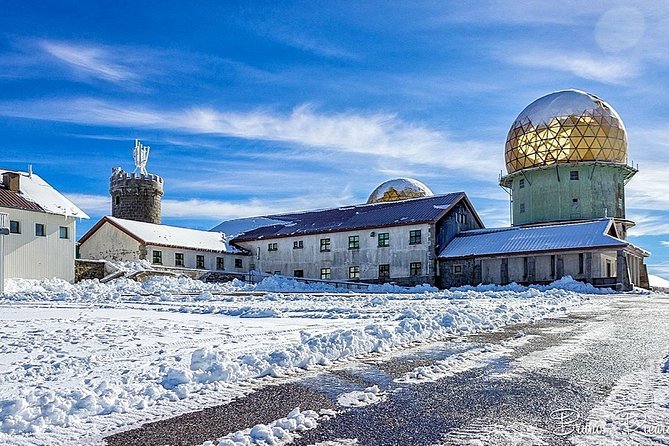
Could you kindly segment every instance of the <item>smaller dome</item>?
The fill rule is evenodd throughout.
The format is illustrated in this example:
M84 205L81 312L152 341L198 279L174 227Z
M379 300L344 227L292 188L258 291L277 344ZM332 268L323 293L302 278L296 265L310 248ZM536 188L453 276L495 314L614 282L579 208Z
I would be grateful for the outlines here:
M432 191L423 183L417 180L408 178L399 178L390 180L384 182L373 191L367 200L367 204L383 202L399 201L408 199L425 197L434 195Z

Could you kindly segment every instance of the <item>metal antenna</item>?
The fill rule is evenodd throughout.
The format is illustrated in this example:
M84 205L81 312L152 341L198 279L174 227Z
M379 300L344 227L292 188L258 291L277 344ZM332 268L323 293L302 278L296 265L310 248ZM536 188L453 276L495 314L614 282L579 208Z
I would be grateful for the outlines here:
M146 166L148 159L150 150L150 146L144 146L139 139L135 139L135 146L133 150L133 155L136 168L133 172L134 173L138 172L142 175L147 175L148 173Z

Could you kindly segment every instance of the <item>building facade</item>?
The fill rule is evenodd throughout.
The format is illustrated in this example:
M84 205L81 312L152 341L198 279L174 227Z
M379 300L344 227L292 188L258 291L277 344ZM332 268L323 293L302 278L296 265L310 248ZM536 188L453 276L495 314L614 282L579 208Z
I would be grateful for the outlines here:
M73 282L75 272L74 268L76 243L76 223L79 218L89 218L86 214L37 175L31 172L0 170L1 179L0 186L0 213L4 213L9 234L4 236L4 256L0 267L4 268L5 278L43 279L58 278Z
M80 257L91 260L128 261L146 260L157 268L212 271L239 274L249 271L250 256L227 244L222 234L218 233L121 219L107 216L103 218L80 239Z
M230 235L240 227L246 228L231 239L231 243L252 255L251 269L267 273L326 280L350 280L377 283L393 282L398 284L409 285L438 282L437 252L461 231L484 226L464 192L435 196L426 188L422 193L415 190L415 182L405 181L412 191L405 191L399 178L393 182L386 194L373 192L368 203L337 208L288 214L274 215L225 222L213 229Z

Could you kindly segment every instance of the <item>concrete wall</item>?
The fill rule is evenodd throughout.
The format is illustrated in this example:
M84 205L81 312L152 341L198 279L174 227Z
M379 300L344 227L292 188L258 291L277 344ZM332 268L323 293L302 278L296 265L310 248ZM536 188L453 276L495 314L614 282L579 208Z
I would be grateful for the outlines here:
M139 242L114 226L107 222L80 245L79 250L80 257L83 259L102 260L119 261L130 261L142 259L144 253Z
M543 222L606 217L625 218L625 205L624 182L630 168L623 165L600 163L580 163L576 164L561 164L543 168L528 169L509 176L505 180L511 183L513 202L513 225L520 225ZM577 171L579 180L570 180L571 171ZM520 188L522 180L524 187Z
M221 256L224 260L224 268L220 271L241 273L249 271L249 265L251 261L251 257L247 255L239 255L224 253L219 253L177 248L171 248L155 246L146 246L146 260L152 263L153 257L153 251L160 251L162 254L162 266L171 267L176 267L175 258L175 253L180 253L184 255L184 268L189 268L196 269L196 256L200 255L204 256L204 269L209 270L216 270L216 258ZM235 266L235 259L242 259L242 268L236 268Z
M261 272L276 273L292 276L295 270L302 270L305 277L320 278L321 268L331 268L331 279L336 280L349 280L349 266L360 266L360 281L378 281L379 265L390 264L390 281L401 283L422 282L433 280L435 275L434 234L429 224L403 226L300 236L242 242L238 244L251 252L253 267ZM419 262L423 265L420 277L410 278L409 272L411 262ZM409 235L411 230L421 230L421 244L409 245ZM378 237L380 233L389 233L389 247L378 247ZM348 249L348 236L359 236L360 249ZM330 238L331 252L320 252L320 240ZM293 249L294 241L302 241L303 249ZM277 243L277 251L268 251L268 243Z
M5 278L11 278L43 279L56 277L73 282L75 274L74 266L76 239L76 222L74 218L51 214L6 208L0 208L0 212L8 213L8 220L19 221L21 234L12 233L4 237L5 259L4 258ZM46 236L35 236L35 223L45 224ZM60 239L59 232L61 226L68 228L69 239Z

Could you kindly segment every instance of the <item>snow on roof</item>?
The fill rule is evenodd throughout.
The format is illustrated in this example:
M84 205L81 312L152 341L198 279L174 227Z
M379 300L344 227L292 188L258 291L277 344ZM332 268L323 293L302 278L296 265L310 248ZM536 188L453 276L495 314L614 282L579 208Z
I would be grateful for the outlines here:
M101 222L106 220L149 245L154 245L221 252L238 253L241 252L233 247L228 245L223 233L209 231L192 229L123 219L107 216ZM81 241L88 237L85 235Z
M37 204L44 212L69 217L86 218L90 217L40 177L37 174L24 172L0 169L0 175L10 171L20 175L19 196L28 201ZM27 209L31 211L36 209Z
M547 251L586 248L609 247L627 247L629 243L607 234L612 220L605 219L593 221L539 226L482 229L462 232L451 241L439 254L439 258L457 258L538 251Z
M290 223L283 220L278 220L266 217L249 217L247 218L240 218L222 222L211 230L224 233L227 239L232 239L245 232L269 226L280 225L287 225Z
M651 287L661 288L665 288L669 289L669 280L668 280L656 275L649 274L649 283Z

